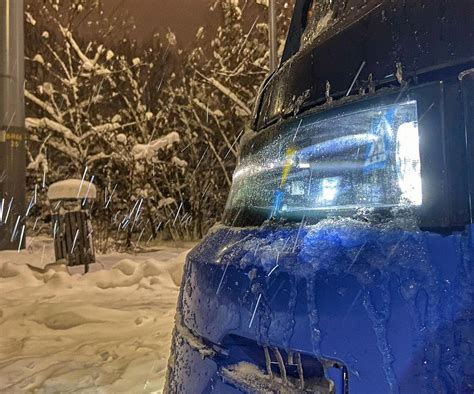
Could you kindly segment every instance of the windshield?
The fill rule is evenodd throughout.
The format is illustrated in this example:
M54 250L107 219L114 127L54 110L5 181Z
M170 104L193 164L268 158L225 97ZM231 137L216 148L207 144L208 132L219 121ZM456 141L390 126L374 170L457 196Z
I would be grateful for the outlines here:
M405 103L373 107L324 119L316 119L311 116L295 121L273 141L244 155L234 174L233 184L226 208L226 218L234 217L237 213L248 217L248 223L253 222L253 218L285 217L291 219L300 219L303 215L326 216L330 213L342 214L346 211L363 207L386 208L405 205L416 206L421 205L421 181L416 100Z
M333 25L349 16L356 18L360 16L360 12L366 12L374 8L382 2L381 0L306 0L303 23L304 27L301 39L300 47L303 48L313 42L323 33L327 30L332 28Z

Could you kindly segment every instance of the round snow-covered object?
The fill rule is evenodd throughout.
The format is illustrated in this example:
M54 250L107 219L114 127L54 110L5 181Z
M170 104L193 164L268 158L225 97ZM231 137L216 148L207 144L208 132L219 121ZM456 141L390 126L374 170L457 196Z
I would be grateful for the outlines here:
M57 182L49 186L47 196L49 200L76 199L96 199L97 195L97 191L96 187L92 183L78 179L72 179L68 180Z
M116 138L119 143L121 143L125 144L127 141L127 136L125 134L121 133L117 135Z
M147 120L149 120L153 119L153 115L154 116L152 112L148 111L149 112L146 112L145 116Z

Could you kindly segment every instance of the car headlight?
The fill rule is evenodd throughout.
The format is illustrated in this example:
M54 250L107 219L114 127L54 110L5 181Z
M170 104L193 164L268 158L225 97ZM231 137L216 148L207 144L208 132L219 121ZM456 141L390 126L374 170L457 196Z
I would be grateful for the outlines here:
M233 184L226 209L230 211L245 210L265 212L270 216L289 216L303 212L307 214L354 209L365 207L391 207L405 205L419 206L422 202L417 107L416 100L402 103L376 106L361 110L348 112L331 117L319 118L310 115L301 120L297 120L271 140L258 144L244 155L234 174Z

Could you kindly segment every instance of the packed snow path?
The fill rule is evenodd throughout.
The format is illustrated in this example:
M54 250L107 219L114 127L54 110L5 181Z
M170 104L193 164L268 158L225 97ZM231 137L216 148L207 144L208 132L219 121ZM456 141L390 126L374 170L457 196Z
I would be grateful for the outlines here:
M163 246L159 251L135 256L115 254L97 257L102 264L95 264L90 274L82 276L79 268L70 274L57 266L44 273L30 268L26 263L36 266L51 262L52 251L50 242L41 240L33 244L33 250L19 252L0 252L0 391L9 393L30 391L37 392L87 393L160 392L163 387L176 304L182 272L182 266L189 244L178 247Z

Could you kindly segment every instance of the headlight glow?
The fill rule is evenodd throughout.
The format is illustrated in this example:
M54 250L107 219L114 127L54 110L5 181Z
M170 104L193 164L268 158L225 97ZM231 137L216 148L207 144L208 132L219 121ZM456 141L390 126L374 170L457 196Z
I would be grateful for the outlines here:
M419 139L418 126L417 122L412 121L400 125L397 134L397 165L399 173L399 184L403 199L418 207L422 202L422 189L420 173L421 173L419 154Z

